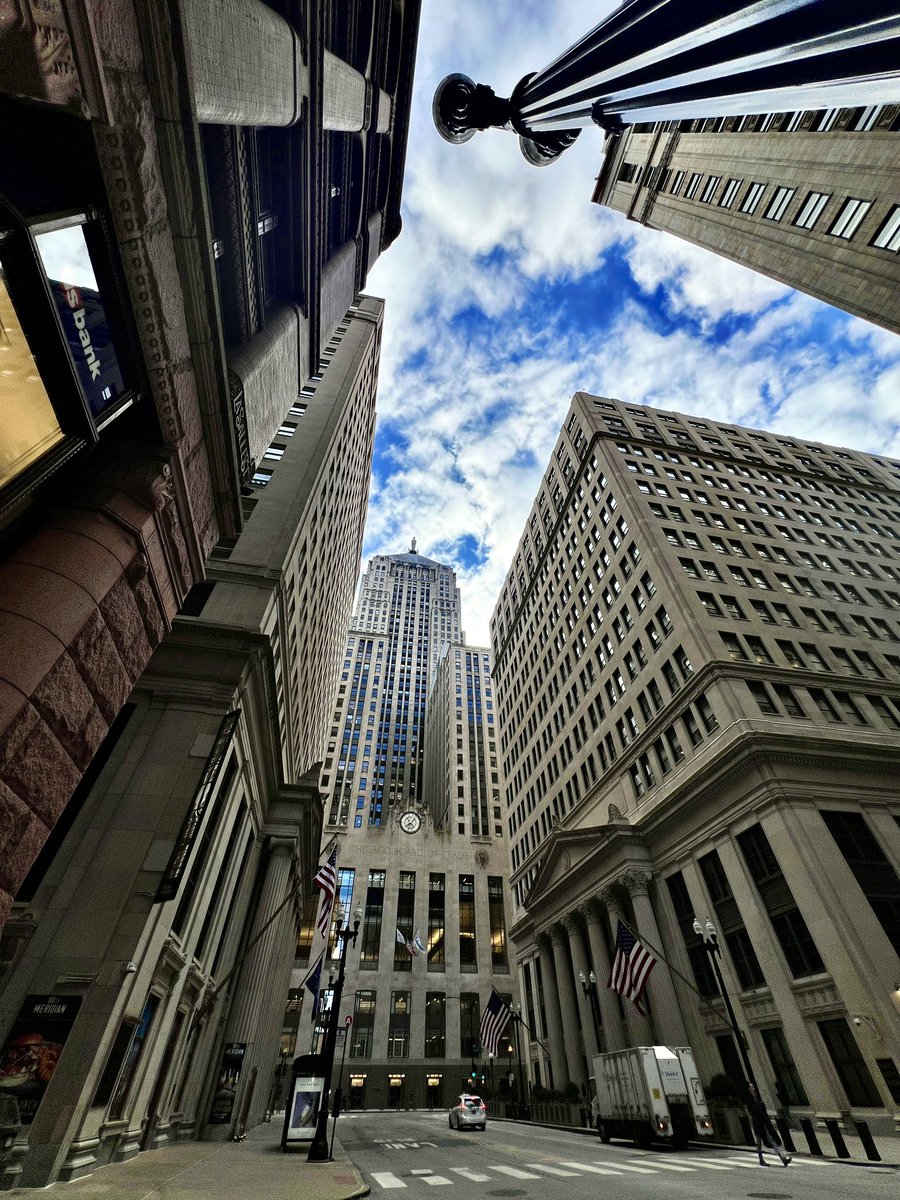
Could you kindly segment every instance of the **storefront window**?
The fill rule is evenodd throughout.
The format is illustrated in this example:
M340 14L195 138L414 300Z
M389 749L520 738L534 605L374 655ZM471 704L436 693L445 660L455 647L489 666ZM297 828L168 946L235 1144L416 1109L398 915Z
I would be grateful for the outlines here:
M0 264L0 415L0 486L4 486L63 440L64 435L35 363L10 295L5 274Z

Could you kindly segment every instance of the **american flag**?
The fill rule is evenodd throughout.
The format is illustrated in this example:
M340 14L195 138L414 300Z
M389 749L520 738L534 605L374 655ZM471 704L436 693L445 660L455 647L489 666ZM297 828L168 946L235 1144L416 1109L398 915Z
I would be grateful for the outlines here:
M498 1051L499 1040L511 1018L511 1012L496 991L492 990L491 996L483 1011L480 1027L480 1039L483 1053L496 1055Z
M617 928L616 951L607 986L614 991L631 1000L643 1016L646 1012L641 999L650 974L657 960L638 940L636 936L619 919Z
M314 880L315 886L322 890L322 894L316 924L316 929L324 938L328 936L337 883L336 850L335 846L325 864L321 867Z

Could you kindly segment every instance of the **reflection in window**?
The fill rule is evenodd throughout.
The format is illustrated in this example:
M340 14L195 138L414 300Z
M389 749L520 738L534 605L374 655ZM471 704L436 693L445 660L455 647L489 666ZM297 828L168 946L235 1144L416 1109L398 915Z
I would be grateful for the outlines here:
M5 276L0 268L0 413L0 486L5 485L63 440L63 433L32 356L8 290Z

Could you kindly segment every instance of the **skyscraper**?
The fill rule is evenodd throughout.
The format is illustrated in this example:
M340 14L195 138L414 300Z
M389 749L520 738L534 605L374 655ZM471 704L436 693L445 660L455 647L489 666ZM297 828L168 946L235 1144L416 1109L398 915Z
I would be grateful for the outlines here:
M887 328L900 333L900 301L897 284L900 243L900 210L895 183L900 157L900 105L875 105L642 124L609 134L593 200L651 228L665 230Z
M316 866L322 823L318 776L326 745L361 551L372 454L383 301L360 296L329 339L321 369L284 413L270 454L263 457L241 536L219 544L204 582L196 586L134 689L82 785L19 891L5 938L0 1010L7 1029L29 997L60 993L78 1008L69 1049L27 1126L28 1140L4 1170L29 1185L76 1177L106 1163L186 1137L226 1138L259 1122L270 1104L285 998L289 992L297 932Z
M480 1053L480 1011L493 986L511 1004L517 993L509 961L507 860L501 815L501 788L489 652L463 642L459 594L453 569L416 553L414 542L409 553L372 558L362 581L357 609L350 631L321 785L327 794L325 839L338 838L339 900L348 914L358 904L364 914L357 950L349 950L341 1014L354 1016L348 1049L349 1103L354 1107L441 1106L473 1082L511 1098L518 1074L512 1025L496 1063ZM297 1051L311 1035L308 1018L301 1017Z
M896 787L900 717L900 461L577 393L498 598L491 626L516 919L511 930L526 997L542 987L549 1054L532 1042L531 1064L560 1083L584 1083L584 1062L596 1049L657 1042L692 1044L706 1079L723 1071L739 1080L743 1069L703 944L702 927L711 917L723 948L722 967L762 1090L815 1122L840 1111L868 1121L876 1133L892 1135L899 1056L896 965L900 939L900 847ZM621 916L664 958L650 976L648 1018L606 989L613 936ZM574 978L592 967L599 982L599 1028Z

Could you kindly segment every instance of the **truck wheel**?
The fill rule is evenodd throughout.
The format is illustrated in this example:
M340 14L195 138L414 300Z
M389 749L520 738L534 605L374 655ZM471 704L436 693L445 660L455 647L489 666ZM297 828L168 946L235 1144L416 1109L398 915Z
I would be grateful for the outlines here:
M652 1133L648 1125L644 1123L636 1123L634 1129L633 1139L636 1147L642 1150L649 1150L652 1145Z
M597 1127L600 1139L603 1144L608 1144L612 1138L607 1125L603 1122L598 1120Z

